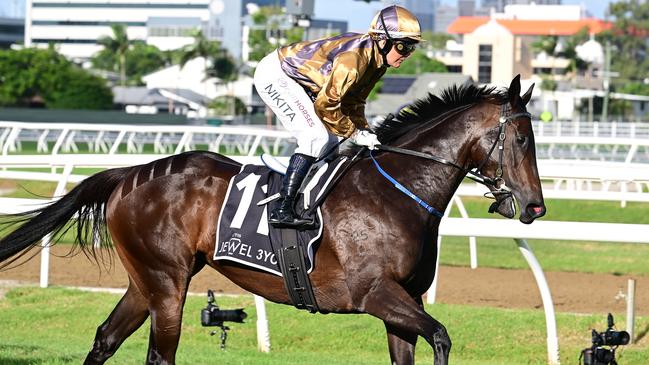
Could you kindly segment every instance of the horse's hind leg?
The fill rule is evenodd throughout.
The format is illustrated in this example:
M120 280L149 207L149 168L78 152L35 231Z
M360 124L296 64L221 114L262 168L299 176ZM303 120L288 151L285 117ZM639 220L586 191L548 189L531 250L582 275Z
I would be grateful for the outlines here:
M146 363L159 365L174 364L181 331L182 310L185 302L187 291L191 277L204 266L204 260L188 255L180 254L176 263L148 260L148 264L144 263L146 259L138 262L137 271L130 271L144 295L148 298L148 308L151 318L151 328L149 342L149 346Z
M126 292L107 319L104 323L97 328L96 335L92 348L85 360L83 364L102 364L113 355L125 339L141 326L148 316L147 301L131 281Z
M422 336L432 347L435 355L435 365L447 365L451 346L451 342L445 327L425 312L420 304L414 299L396 282L390 280L386 280L375 285L373 290L364 297L364 310L368 313L382 319L388 328L388 332L392 328ZM408 349L404 342L408 342L408 335L394 343L399 346L394 348L398 353ZM407 360L405 356L401 359ZM414 343L411 348L414 350ZM402 364L400 361L395 364Z

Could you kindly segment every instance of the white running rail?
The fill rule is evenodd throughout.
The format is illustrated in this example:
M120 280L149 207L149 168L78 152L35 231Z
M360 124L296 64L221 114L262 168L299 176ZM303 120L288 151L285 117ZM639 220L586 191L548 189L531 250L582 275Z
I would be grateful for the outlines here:
M35 123L0 121L0 155L22 152L27 143L34 145L38 154L76 153L81 150L90 153L116 154L121 153L135 154L144 153L167 154L199 148L227 154L256 155L258 148L269 154L289 156L295 142L284 129L269 129L264 126L222 126L218 127L182 125L174 126L62 123ZM649 123L612 123L561 122L543 123L535 120L534 124L538 159L570 159L621 162L632 162L649 163Z

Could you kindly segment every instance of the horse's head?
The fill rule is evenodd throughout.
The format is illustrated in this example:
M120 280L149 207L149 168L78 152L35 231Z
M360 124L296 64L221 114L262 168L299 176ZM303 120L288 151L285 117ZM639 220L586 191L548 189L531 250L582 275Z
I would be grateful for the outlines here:
M514 78L509 87L507 100L501 105L485 105L486 110L479 141L472 152L472 160L480 164L479 168L484 175L495 180L496 184L489 187L496 199L489 212L495 211L508 218L513 218L516 212L513 198L517 201L520 211L519 221L527 224L544 215L546 211L536 161L535 145L530 114L526 111L526 106L530 99L534 85L530 87L524 95L520 97L520 75Z

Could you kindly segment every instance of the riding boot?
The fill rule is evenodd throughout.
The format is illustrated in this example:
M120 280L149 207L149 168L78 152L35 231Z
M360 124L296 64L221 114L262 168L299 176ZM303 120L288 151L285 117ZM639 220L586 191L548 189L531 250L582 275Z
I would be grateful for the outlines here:
M296 153L290 159L286 174L283 179L282 187L280 191L280 200L279 207L275 208L270 214L269 223L277 228L298 228L313 223L308 219L304 219L296 215L294 207L296 197L304 179L315 159L315 158L307 155Z

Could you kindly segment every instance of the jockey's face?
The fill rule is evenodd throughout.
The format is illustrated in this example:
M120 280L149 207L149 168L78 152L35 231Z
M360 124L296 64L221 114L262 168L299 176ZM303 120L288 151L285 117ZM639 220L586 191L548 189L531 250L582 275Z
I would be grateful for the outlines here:
M396 49L396 45L393 45L390 50L386 56L387 62L389 66L397 68L400 67L401 63L406 59L412 54L412 52L408 53L404 52L405 51L400 52Z

